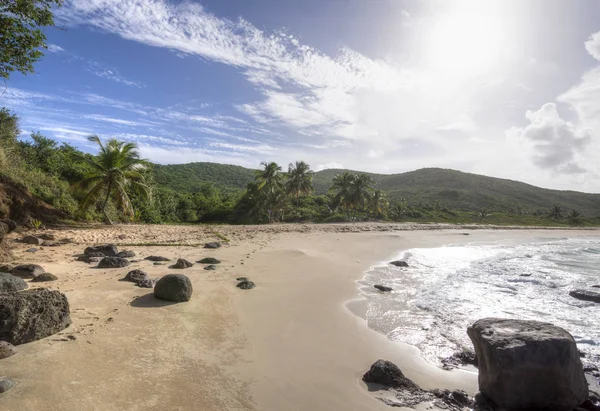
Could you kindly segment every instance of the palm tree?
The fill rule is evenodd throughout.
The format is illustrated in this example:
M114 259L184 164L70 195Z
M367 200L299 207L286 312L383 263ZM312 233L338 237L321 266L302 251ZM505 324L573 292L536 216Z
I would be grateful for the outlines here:
M350 219L350 213L349 211L352 206L351 190L353 181L355 176L351 174L347 171L341 174L337 174L334 178L330 190L336 192L333 201L333 205L335 209L339 206L343 206L346 212L348 220Z
M386 216L389 206L389 204L384 193L379 189L374 191L370 197L368 206L369 212L377 216Z
M570 214L567 217L569 224L576 226L580 226L583 225L583 217L580 212L576 210L572 210Z
M129 195L130 191L147 200L150 195L150 189L145 183L143 172L146 168L148 163L140 158L136 143L127 143L111 138L104 146L98 136L92 135L87 140L99 144L100 150L98 155L90 158L84 157L84 161L91 167L92 171L86 175L84 179L78 183L78 186L87 191L81 203L81 209L84 210L95 204L103 197L102 210L108 224L112 224L107 212L108 202L112 199L115 203L127 216L134 217L134 212Z
M257 170L255 173L255 179L257 183L257 188L262 198L261 202L266 206L269 213L269 221L272 221L274 216L274 206L280 203L279 195L283 192L284 187L282 169L276 162L262 162L261 165L265 168L262 170Z
M563 214L564 212L561 206L559 205L554 205L549 212L548 215L551 218L558 220L563 218Z
M359 175L355 175L352 181L350 189L351 204L354 209L355 213L359 210L364 210L366 204L371 200L371 194L374 190L374 186L375 184L371 177L365 174L361 174Z
M295 165L290 162L288 169L288 179L285 184L286 192L289 195L293 195L296 199L296 206L299 207L299 197L302 195L308 195L312 192L313 188L312 182L314 173L310 170L310 166L303 161L296 161Z

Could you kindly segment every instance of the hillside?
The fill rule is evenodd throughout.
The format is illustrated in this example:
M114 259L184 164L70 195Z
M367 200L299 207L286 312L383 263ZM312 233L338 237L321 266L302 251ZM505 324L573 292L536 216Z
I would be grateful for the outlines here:
M377 183L377 187L385 191L391 200L398 200L404 198L411 204L438 202L451 209L474 210L485 208L500 211L517 208L532 212L539 210L547 211L553 204L558 204L567 209L575 209L590 217L600 216L600 194L589 194L572 191L564 191L544 189L520 182L445 169L427 168L409 172L391 175L368 173ZM247 183L253 179L253 170L238 166L209 163L192 163L183 165L157 166L156 178L158 183L179 191L196 192L203 183L209 182L226 190L243 189ZM326 194L335 175L344 171L339 169L322 170L315 174L314 185L316 194Z

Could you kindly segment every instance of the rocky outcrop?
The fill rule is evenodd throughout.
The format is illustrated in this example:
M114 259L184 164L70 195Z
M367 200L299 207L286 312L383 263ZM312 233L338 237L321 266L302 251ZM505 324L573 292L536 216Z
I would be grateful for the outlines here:
M405 261L401 260L398 260L390 262L390 264L395 266L398 267L409 267L408 263Z
M0 292L14 292L23 290L28 288L28 284L21 278L8 273L0 273Z
M587 301L591 301L596 303L600 303L600 291L583 289L576 289L569 292L569 295L574 298L581 300Z
M9 357L15 354L16 354L16 349L13 345L6 341L0 341L0 359L8 358Z
M53 291L43 288L39 289L27 290L16 293L0 293L0 300L0 336L0 340L7 341L14 345L22 344L41 339L54 334L66 328L71 322L68 302L66 296L58 291Z
M154 296L158 299L175 302L185 302L190 300L193 292L193 290L191 282L187 276L179 274L168 274L160 279L156 284L154 288Z
M221 261L215 258L211 257L207 257L198 261L198 263L203 264L220 264L221 262Z
M393 288L390 287L377 284L373 286L376 289L383 292L389 292L393 291Z
M98 268L121 268L126 267L130 265L130 263L127 259L118 257L107 257L109 256L102 258L98 264Z
M251 281L247 279L243 280L242 280L235 286L238 288L245 290L247 290L255 288L255 284Z
M169 268L178 269L183 269L188 268L193 266L193 263L190 262L182 258L178 258L176 263Z
M35 282L47 282L54 281L58 280L58 277L53 274L49 273L45 272L47 273L43 273L35 277L30 281Z
M221 243L217 242L209 242L204 245L204 248L210 249L214 249L219 248L221 247Z
M22 265L18 265L11 270L11 274L18 277L26 279L33 278L45 272L45 269L39 265L35 264L26 264Z
M165 257L159 256L147 256L149 257L145 257L145 261L146 260L157 262L170 261L170 259Z
M576 344L572 336L565 330L548 323L532 321L491 318L479 320L466 330L474 345L479 367L479 389L484 396L501 408L510 409L539 409L559 411L573 409L588 398L588 389Z
M118 248L113 244L108 244L106 245L92 246L88 247L84 250L84 254L89 255L92 253L102 253L104 256L115 257L119 252Z
M128 250L123 250L116 254L117 257L126 258L132 258L136 256L135 252Z

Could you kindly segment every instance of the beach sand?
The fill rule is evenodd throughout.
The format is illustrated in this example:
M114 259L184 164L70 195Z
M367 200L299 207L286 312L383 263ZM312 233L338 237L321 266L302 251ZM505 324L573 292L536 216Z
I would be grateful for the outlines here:
M45 247L34 254L25 251L32 246L11 242L16 263L38 263L60 280L42 285L65 293L70 303L73 324L59 334L17 347L18 354L0 361L0 374L12 378L17 386L0 397L0 410L122 411L153 410L387 410L391 408L376 398L386 393L368 391L360 377L379 357L395 362L407 376L424 388L458 388L474 394L477 388L476 373L460 370L444 371L422 360L416 348L393 342L369 329L360 315L361 305L356 282L371 265L394 258L402 249L471 242L486 243L501 240L525 241L532 238L598 235L597 231L429 229L447 227L361 224L353 225L280 225L245 227L217 226L120 226L79 229L47 230L59 238L71 238L75 243L57 247ZM152 254L195 261L207 256L223 260L216 271L205 271L201 264L179 271L144 260L125 268L105 270L75 260L74 255L81 253L86 246L98 243L113 243L137 253L136 260ZM154 299L150 290L117 280L136 267L157 278L170 272L188 275L195 291L189 303L171 304ZM254 290L237 290L235 277L247 276L258 285ZM199 245L225 237L231 241L217 250L202 249Z

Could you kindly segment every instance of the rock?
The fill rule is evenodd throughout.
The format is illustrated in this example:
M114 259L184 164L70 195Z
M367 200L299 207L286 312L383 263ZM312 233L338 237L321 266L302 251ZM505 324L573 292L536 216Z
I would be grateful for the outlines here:
M408 263L406 261L400 260L396 260L398 261L394 261L390 262L390 264L398 267L409 267Z
M161 265L166 265L166 263L164 262L157 262L159 261L155 262L152 264L156 266Z
M600 285L592 285L591 288L600 288Z
M206 266L205 265L204 270L216 270L217 266L216 268L216 265L211 264L211 265Z
M136 285L141 288L153 288L158 280L154 279L146 278L148 279L145 279L137 281Z
M405 377L401 370L396 365L391 362L380 359L375 362L367 372L363 375L362 380L367 383L374 383L394 388L398 388L416 390L414 389L420 390L420 388L413 382L409 379Z
M255 288L255 284L251 281L247 279L239 282L236 286L237 287L244 290L247 290Z
M238 281L248 281L248 278L246 277L239 277L235 279Z
M221 243L217 242L209 242L204 245L204 248L210 249L214 249L219 248L221 247Z
M138 269L128 272L127 275L120 281L127 281L136 283L140 281L149 279L148 274L143 271Z
M27 250L26 251L26 252L33 253L37 252L38 251L40 250L37 248L31 248Z
M144 259L146 260L158 262L165 261L170 261L170 259L165 257L159 256L149 256Z
M182 258L178 258L177 263L173 265L169 268L178 269L183 269L188 268L193 266L193 263L190 262Z
M390 287L377 284L376 285L372 286L380 291L385 292L390 292L394 290Z
M6 341L0 341L0 359L8 358L9 357L15 354L16 354L16 349L13 345Z
M572 336L565 330L548 323L533 321L490 318L486 318L477 321L468 328L467 332L474 345L479 367L479 390L500 408L511 409L571 410L588 398L588 389L576 344Z
M66 328L71 322L69 311L69 306L66 296L58 291L53 291L43 288L11 293L0 294L0 337L14 345L22 344L41 339L54 334Z
M111 244L106 244L108 245L92 246L88 247L84 250L84 254L88 255L92 253L102 253L104 256L113 257L117 256L118 252L119 252L117 247L115 245Z
M22 265L18 265L11 270L11 274L18 277L26 279L32 278L45 272L44 268L38 265L34 264L26 264Z
M1 223L5 224L8 228L8 233L13 232L18 226L16 222L12 220L8 219L0 219L0 223Z
M21 278L13 275L9 273L0 273L0 292L14 292L23 290L28 288L28 284Z
M442 368L447 370L451 369L456 368L463 365L472 365L477 367L477 359L474 351L467 350L463 351L457 352L452 355L441 360Z
M44 240L53 241L57 240L56 239L54 235L49 233L45 233L39 236L39 237Z
M6 377L0 377L0 394L1 394L9 390L14 387L14 382L10 379Z
M129 250L125 250L123 251L119 251L121 252L117 253L117 257L126 258L132 258L136 256L135 252Z
M600 291L587 290L583 289L576 289L569 292L569 295L577 299L587 301L591 301L596 303L600 303Z
M185 275L177 274L168 274L157 281L157 282L154 288L154 296L159 299L176 302L184 302L190 300L193 291L191 281Z
M41 245L43 244L43 240L40 238L33 236L26 236L21 239L21 241L22 243L35 245Z
M127 235L122 234L117 237L117 238L121 240L123 240L127 238Z
M98 264L98 268L121 268L126 267L130 265L130 263L127 259L119 257L107 257L109 256L102 258Z
M204 264L220 264L221 262L221 261L215 258L209 257L207 257L202 259L197 263Z
M10 264L3 264L5 265L0 265L0 273L10 273L14 266Z
M91 252L88 254L80 255L77 259L77 261L81 261L89 263L93 258L99 258L101 259L105 257L105 255L103 253L99 252Z
M435 389L430 392L438 399L441 400L444 404L452 409L456 409L460 410L465 409L473 409L476 403L471 399L467 393L461 390L453 390L455 391Z
M43 273L30 280L33 282L45 282L54 281L58 280L58 277L50 273Z

